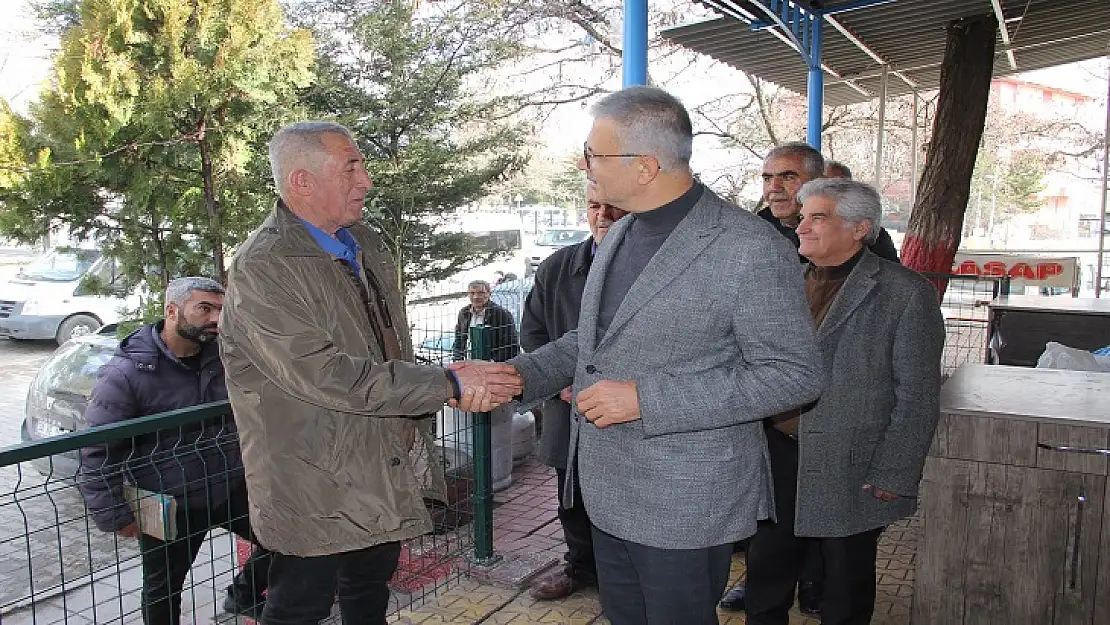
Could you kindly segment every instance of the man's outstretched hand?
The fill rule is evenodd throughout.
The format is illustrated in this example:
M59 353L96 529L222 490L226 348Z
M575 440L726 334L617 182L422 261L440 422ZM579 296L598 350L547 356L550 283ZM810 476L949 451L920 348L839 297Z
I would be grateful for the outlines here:
M461 397L448 401L449 405L468 412L487 412L510 401L523 392L523 380L516 368L508 364L479 361L463 361L449 365L449 369L455 373L459 383Z

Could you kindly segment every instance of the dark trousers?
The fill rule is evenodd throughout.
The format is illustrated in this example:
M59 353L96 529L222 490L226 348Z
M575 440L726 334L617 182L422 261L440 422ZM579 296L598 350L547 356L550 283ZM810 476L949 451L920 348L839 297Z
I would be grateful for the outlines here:
M385 625L390 593L387 583L396 571L401 550L400 542L390 542L355 551L315 557L299 557L275 553L270 571L268 596L262 618L264 625L315 625L330 615L337 592L341 609L343 625Z
M602 608L611 625L718 625L716 605L727 583L732 552L732 543L701 549L660 549L622 540L593 527L593 540Z
M846 537L830 538L799 538L794 535L794 527L798 468L798 445L796 441L772 428L766 428L775 490L777 522L762 521L746 549L747 571L745 606L749 625L788 625L788 612L794 602L794 589L806 564L807 551L814 545L821 551L824 567L824 587L821 609L822 625L866 625L870 623L875 601L875 561L881 528Z
M182 587L208 532L215 527L223 527L236 535L257 545L249 523L246 488L244 486L231 492L227 502L215 508L177 505L177 539L165 542L144 534L139 536L144 578L142 594L144 622L148 625L176 625L180 624ZM260 601L267 584L267 576L271 554L258 546L227 590L235 597Z
M559 502L557 512L567 546L566 563L566 571L569 576L590 585L596 584L597 578L596 566L594 556L591 524L583 502L580 485L575 471L574 490L574 506L566 509L563 504L567 469L556 469Z

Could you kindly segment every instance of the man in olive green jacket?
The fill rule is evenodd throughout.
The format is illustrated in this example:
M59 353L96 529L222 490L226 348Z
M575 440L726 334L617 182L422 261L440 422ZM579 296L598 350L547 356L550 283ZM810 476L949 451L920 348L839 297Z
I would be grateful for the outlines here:
M251 521L260 542L275 553L263 621L268 625L313 625L329 615L337 590L345 623L384 624L389 595L386 584L396 568L402 542L432 530L423 496L442 496L442 482L430 474L435 466L431 441L419 418L435 412L448 402L463 409L486 411L520 392L519 380L506 365L486 375L477 367L454 371L414 365L403 303L380 238L361 222L364 197L371 185L360 152L346 127L326 122L300 122L281 129L270 143L270 161L281 200L260 228L250 235L232 260L221 324L228 392L241 440Z

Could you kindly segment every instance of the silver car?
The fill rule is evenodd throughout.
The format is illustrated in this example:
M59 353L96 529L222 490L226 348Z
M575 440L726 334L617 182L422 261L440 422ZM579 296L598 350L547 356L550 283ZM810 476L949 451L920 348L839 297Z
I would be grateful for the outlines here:
M56 350L37 372L28 390L25 406L25 418L22 425L21 437L24 442L31 442L77 431L87 427L84 414L100 368L109 361L119 344L115 325L108 325L96 333L73 338ZM79 462L77 451L34 460L32 464L39 472L52 477L69 477L76 474Z

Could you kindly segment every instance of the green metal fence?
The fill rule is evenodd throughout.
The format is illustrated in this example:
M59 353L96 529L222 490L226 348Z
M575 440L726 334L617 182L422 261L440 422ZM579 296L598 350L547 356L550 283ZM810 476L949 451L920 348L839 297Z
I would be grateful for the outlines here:
M241 473L230 469L226 454L238 444L228 403L218 402L92 429L64 422L35 429L44 439L0 450L0 625L67 623L142 623L143 550L137 540L99 529L85 502L81 489L103 484L113 472L139 480L140 474L158 465L156 483L173 484L188 459L206 455L211 461L203 477L183 484L193 494L226 488L241 480ZM429 459L442 465L447 481L447 501L427 501L436 531L404 544L398 572L391 581L391 614L415 605L451 586L475 564L484 565L498 560L493 550L493 493L491 455L503 452L504 440L493 441L490 413L468 414L446 407L433 417L434 452ZM221 527L208 531L208 526L237 525L246 519L244 510L218 510L199 519L180 519L176 541L199 552L180 593L182 623L251 623L250 619L233 617L222 611L227 589L254 547ZM454 293L409 304L410 329L418 364L445 366L455 359L456 320L466 295ZM79 416L84 410L95 371L111 351L92 358L78 349L58 353L61 357L79 359L81 384L53 382L49 368L34 383L50 406L36 404L35 412L49 409ZM495 288L494 300L512 311L516 325L531 281L524 280ZM115 464L90 473L76 474L80 450L112 446ZM500 328L474 327L465 356L482 358L496 357L489 335ZM150 445L159 440L173 444Z
M0 624L91 623L142 623L142 587L143 559L138 540L99 530L80 493L112 475L124 475L130 483L150 478L151 467L167 485L181 481L175 470L204 455L211 470L201 479L183 483L188 496L196 497L242 481L241 471L220 470L220 460L238 444L227 402L220 402L89 429L0 450L0 592ZM390 584L393 592L391 612L422 602L427 596L438 592L466 573L474 556L473 467L456 442L472 435L466 419L447 408L437 418L436 462L443 462L450 490L447 502L428 502L437 531L404 544L399 570ZM167 545L185 544L199 553L179 596L184 623L229 623L237 621L222 610L227 588L253 547L220 527L209 532L207 526L236 525L245 520L245 511L218 509L199 519L178 518L177 539ZM78 451L110 446L121 462L98 471L73 474ZM165 555L147 538L145 548L156 560ZM492 527L486 526L478 534L492 535ZM177 440L171 445L158 445L161 440Z

